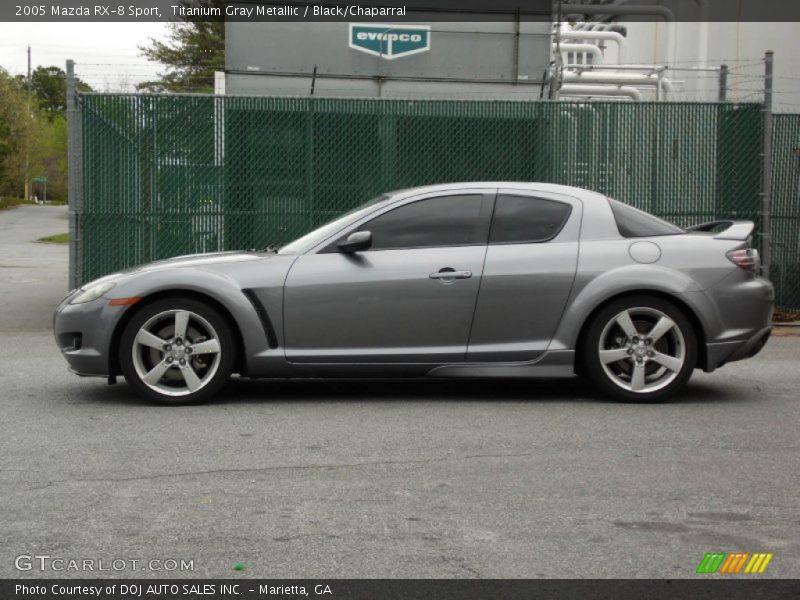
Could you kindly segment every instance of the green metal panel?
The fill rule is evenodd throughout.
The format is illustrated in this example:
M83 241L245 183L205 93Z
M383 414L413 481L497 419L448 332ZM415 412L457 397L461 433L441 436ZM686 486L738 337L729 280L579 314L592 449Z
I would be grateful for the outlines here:
M186 253L281 245L368 199L388 190L447 181L512 180L557 182L596 190L684 225L725 217L758 219L762 118L759 104L708 103L459 101L89 94L81 97L84 142L83 269L84 281L138 263ZM785 306L800 306L797 229L798 119L780 114L776 119L775 227L775 274Z

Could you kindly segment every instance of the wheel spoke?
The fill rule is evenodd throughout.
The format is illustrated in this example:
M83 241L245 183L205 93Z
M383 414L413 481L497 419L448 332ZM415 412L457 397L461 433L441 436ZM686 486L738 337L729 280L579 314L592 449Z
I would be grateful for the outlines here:
M619 348L617 349L611 349L601 350L599 353L600 360L605 364L611 363L628 358L629 358L628 352L626 348Z
M663 353L655 352L651 360L665 367L671 371L676 372L680 371L683 365L683 360Z
M201 380L196 373L191 365L191 363L187 363L185 366L181 367L180 371L185 381L190 392L193 392L200 388L201 384L202 384Z
M188 311L180 311L175 314L175 325L174 338L185 338L188 323L190 314Z
M645 368L643 363L634 363L634 365L631 377L631 387L633 391L642 391L645 386Z
M219 336L212 325L200 314L182 308L178 305L152 315L137 329L131 348L134 368L139 381L161 396L176 398L196 394L219 375L223 350ZM203 355L195 360L194 354Z
M666 316L662 316L649 333L648 335L654 344L658 340L673 327L675 326L675 322Z
M626 335L629 339L639 335L637 330L631 319L630 315L628 311L625 311L616 317L616 321L618 325L622 328Z
M162 377L170 367L171 365L164 360L163 360L157 364L141 379L149 385L154 385L158 383Z
M163 339L144 329L142 329L137 333L136 340L137 343L155 349L162 350L166 340Z
M198 343L192 346L192 350L193 354L212 354L220 352L220 347L218 339L210 339L205 341Z

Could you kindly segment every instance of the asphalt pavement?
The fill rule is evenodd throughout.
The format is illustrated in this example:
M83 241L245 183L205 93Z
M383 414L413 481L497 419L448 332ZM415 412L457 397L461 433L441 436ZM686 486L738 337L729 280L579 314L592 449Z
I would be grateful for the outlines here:
M123 382L115 386L69 374L50 334L51 311L66 291L66 246L43 246L30 240L67 230L64 208L29 206L0 213L0 577L167 577L498 577L692 577L706 551L774 552L764 577L800 577L800 444L800 337L774 337L759 356L709 374L697 373L681 399L665 405L625 405L603 401L581 382L276 382L234 381L216 404L181 408L152 407L134 396ZM41 555L67 560L126 560L123 571L17 571L15 557ZM193 570L181 572L141 568L149 561L192 561Z

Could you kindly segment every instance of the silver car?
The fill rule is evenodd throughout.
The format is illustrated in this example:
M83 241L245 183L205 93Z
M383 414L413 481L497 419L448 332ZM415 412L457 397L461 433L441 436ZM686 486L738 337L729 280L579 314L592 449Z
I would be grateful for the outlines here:
M447 184L395 191L379 197L279 249L241 251L180 257L148 264L103 277L71 292L57 308L54 320L55 339L71 369L79 375L108 377L111 382L121 373L134 390L163 405L197 403L215 397L234 373L252 378L366 377L521 378L588 377L603 394L622 401L653 402L665 400L683 387L696 367L709 372L725 364L755 355L769 338L774 295L772 284L759 276L758 252L750 247L752 222L712 222L686 230L592 191L550 184L497 182Z

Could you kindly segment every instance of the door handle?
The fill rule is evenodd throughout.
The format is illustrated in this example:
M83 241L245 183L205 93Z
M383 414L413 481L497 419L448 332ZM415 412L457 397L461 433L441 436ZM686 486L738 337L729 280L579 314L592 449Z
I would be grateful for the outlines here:
M429 278L445 281L452 281L456 279L466 279L472 277L472 271L468 270L455 270L451 268L444 268L439 271L429 274Z

